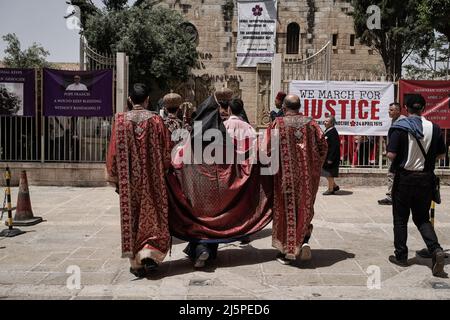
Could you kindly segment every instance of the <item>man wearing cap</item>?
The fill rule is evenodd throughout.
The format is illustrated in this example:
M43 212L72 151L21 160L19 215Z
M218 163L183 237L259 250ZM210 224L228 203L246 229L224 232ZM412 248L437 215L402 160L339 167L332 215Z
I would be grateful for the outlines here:
M389 257L390 262L403 267L408 267L407 226L411 211L414 223L418 229L429 251L432 255L432 275L437 276L444 276L445 255L440 245L435 231L430 222L429 210L432 200L435 176L434 172L436 159L444 158L446 150L444 140L439 126L429 121L421 115L426 105L425 99L419 94L409 95L406 104L409 116L396 122L389 131L389 143L387 147L388 157L391 161L395 174L392 192L393 206L394 240L395 254Z
M158 115L148 110L149 101L148 90L144 84L135 84L132 88L130 94L132 111L117 113L115 117L107 159L107 180L115 185L120 197L122 249L122 257L129 257L131 266L130 272L139 277L156 268L164 259L170 247L170 237L168 219L168 199L165 175L170 166L170 138L162 118Z
M279 91L275 99L275 107L270 113L271 121L274 121L276 117L281 117L283 116L282 105L284 100L287 94L281 91Z
M169 131L171 136L172 145L176 144L181 140L181 136L177 130L184 129L184 125L182 120L178 118L178 114L180 107L183 102L182 98L179 94L175 93L169 93L163 97L162 104L165 112L163 117L164 123L166 127Z

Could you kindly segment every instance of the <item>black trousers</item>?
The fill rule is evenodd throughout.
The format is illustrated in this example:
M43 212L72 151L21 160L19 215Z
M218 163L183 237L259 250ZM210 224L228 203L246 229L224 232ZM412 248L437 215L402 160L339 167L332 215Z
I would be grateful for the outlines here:
M432 254L438 248L442 249L439 243L434 229L430 222L429 211L432 199L433 177L433 173L427 172L422 172L400 171L395 176L392 194L393 202L394 242L396 259L403 260L408 259L407 234L408 236L407 228L410 212L412 213L412 218L414 223L418 229L428 249Z
M209 260L214 259L217 257L218 244L216 243L209 243L205 244L196 242L189 242L187 246L183 251L193 260L194 260L198 257L199 257L202 252L206 251L208 252L210 256Z

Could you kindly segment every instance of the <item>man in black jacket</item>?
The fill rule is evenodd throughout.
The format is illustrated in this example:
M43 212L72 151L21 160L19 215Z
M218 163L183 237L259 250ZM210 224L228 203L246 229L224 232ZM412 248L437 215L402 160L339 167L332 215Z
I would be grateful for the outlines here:
M278 92L276 97L275 100L275 107L270 113L271 122L275 120L275 118L284 116L282 108L283 103L285 98L287 94L282 91L281 91L279 92Z
M440 127L427 120L421 115L426 103L422 95L416 94L410 96L406 103L409 117L398 121L392 126L389 132L388 157L392 162L395 173L394 183L392 192L393 204L394 236L395 256L390 256L389 261L397 265L404 267L408 266L407 227L410 212L412 212L413 220L429 250L432 255L432 275L437 276L444 276L445 255L439 243L434 229L430 222L429 211L432 199L435 177L434 172L436 159L444 158L446 150Z
M334 195L336 191L340 189L338 185L336 185L334 178L338 177L339 173L340 155L340 142L339 135L335 127L336 121L333 116L330 116L325 119L325 129L326 127L325 135L328 145L328 151L326 159L322 169L321 176L326 177L328 182L328 190L323 193L323 195Z
M392 205L392 196L391 196L394 177L395 175L391 166L387 175L388 187L388 191L386 194L387 197L377 201L381 205ZM398 120L405 118L405 116L401 114L401 106L399 103L395 102L389 105L389 116L392 120L391 121L391 126L395 124Z

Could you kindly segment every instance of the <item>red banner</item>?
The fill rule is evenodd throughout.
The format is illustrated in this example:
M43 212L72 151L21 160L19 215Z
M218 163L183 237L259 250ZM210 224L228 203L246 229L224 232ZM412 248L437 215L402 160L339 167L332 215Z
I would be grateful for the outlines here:
M403 107L406 98L408 94L420 94L426 99L426 107L423 114L428 120L437 124L444 129L450 129L450 81L417 80L400 80L400 102Z

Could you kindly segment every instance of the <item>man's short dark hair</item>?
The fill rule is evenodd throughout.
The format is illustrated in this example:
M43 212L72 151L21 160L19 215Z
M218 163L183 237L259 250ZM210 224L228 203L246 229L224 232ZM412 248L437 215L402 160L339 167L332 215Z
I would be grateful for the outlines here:
M426 105L426 102L423 96L419 94L408 94L405 99L405 103L408 109L415 111L418 111L423 110Z
M244 108L244 104L242 100L240 99L234 99L230 102L229 106L233 115L239 115L243 112Z
M400 111L401 110L401 106L400 103L396 102L392 102L394 103L389 104L389 107L394 106Z
M131 91L130 92L130 97L134 104L141 104L145 102L149 95L149 91L146 86L146 85L141 83L137 83L135 84L134 84Z
M300 109L301 105L300 100L294 101L289 100L291 99L287 99L285 98L283 102L284 107L290 110L292 110L296 111Z

